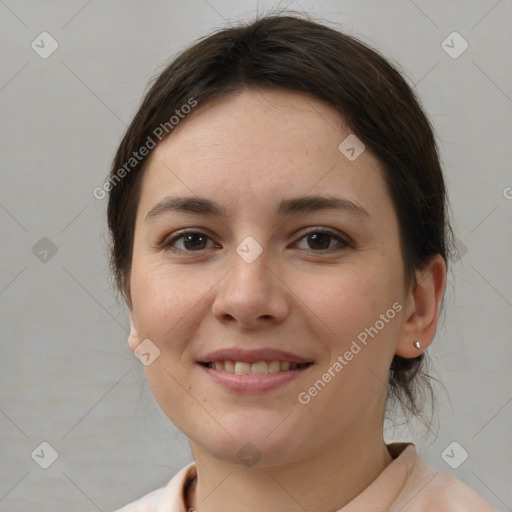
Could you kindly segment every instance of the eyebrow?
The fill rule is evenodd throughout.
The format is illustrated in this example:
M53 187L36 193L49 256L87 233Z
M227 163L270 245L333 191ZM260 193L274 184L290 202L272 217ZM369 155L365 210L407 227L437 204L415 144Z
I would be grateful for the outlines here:
M371 215L363 206L358 203L348 199L331 196L314 195L283 199L279 204L275 213L281 217L322 210L332 209L343 210L356 217L363 219L370 219ZM174 211L179 211L192 214L213 216L223 218L227 218L228 216L226 208L220 204L216 202L206 198L195 196L170 196L165 198L152 207L146 216L145 223L162 214Z

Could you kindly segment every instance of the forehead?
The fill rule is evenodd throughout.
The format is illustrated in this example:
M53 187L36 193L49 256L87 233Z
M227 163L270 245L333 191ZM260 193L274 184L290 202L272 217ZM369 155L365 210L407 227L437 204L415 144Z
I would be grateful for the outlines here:
M302 94L278 90L246 90L231 97L196 107L192 114L173 130L172 134L157 145L150 156L143 182L139 211L147 212L154 203L171 193L214 197L228 207L242 204L275 204L287 195L292 196L339 192L345 197L368 205L369 211L379 203L388 201L380 163L367 149L352 162L340 151L339 146L351 133L334 107Z

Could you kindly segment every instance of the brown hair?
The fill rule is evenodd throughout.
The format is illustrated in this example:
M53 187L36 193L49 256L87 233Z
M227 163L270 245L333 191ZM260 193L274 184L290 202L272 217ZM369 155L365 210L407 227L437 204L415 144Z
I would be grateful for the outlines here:
M416 286L415 270L423 268L435 254L440 254L447 264L453 245L453 234L449 219L448 199L432 127L415 94L398 71L381 55L359 40L310 19L294 16L277 14L257 17L254 21L223 29L201 39L183 52L156 77L125 134L115 156L109 178L108 224L112 240L111 253L111 269L118 288L131 307L129 283L136 213L147 156L134 160L133 154L153 140L159 127L167 127L165 135L172 132L170 118L192 99L202 105L215 99L220 99L247 88L278 88L307 94L334 107L354 134L374 153L383 165L386 183L398 217L405 284ZM415 358L394 357L390 370L388 398L395 397L405 413L420 414L424 399L418 401L418 393L428 389L433 397L428 375L421 371L425 363L423 353ZM130 160L133 165L128 170L126 165ZM419 378L425 386L419 386Z

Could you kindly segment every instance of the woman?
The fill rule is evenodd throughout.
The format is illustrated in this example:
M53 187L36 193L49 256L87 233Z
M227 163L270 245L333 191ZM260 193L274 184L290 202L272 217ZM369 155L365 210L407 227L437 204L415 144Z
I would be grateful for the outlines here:
M417 99L400 74L379 54L353 38L304 18L284 15L263 17L249 24L222 30L200 41L181 54L157 77L123 138L104 189L109 192L108 220L112 238L111 267L131 313L130 349L141 358L152 391L165 414L189 439L194 462L180 471L168 484L119 510L127 511L344 511L490 511L494 509L462 482L428 467L418 457L413 443L384 444L382 423L389 398L414 415L422 414L421 390L430 390L422 370L425 351L433 341L444 295L447 267L453 246L446 192L432 128Z

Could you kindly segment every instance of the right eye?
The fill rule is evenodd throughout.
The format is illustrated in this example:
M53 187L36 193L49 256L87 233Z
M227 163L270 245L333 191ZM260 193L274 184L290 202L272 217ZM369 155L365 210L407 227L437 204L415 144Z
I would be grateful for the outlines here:
M179 252L198 252L206 248L205 244L207 240L212 240L209 236L202 232L189 230L176 233L171 236L165 238L160 245L161 248L166 251ZM183 248L176 248L175 243L183 238Z

